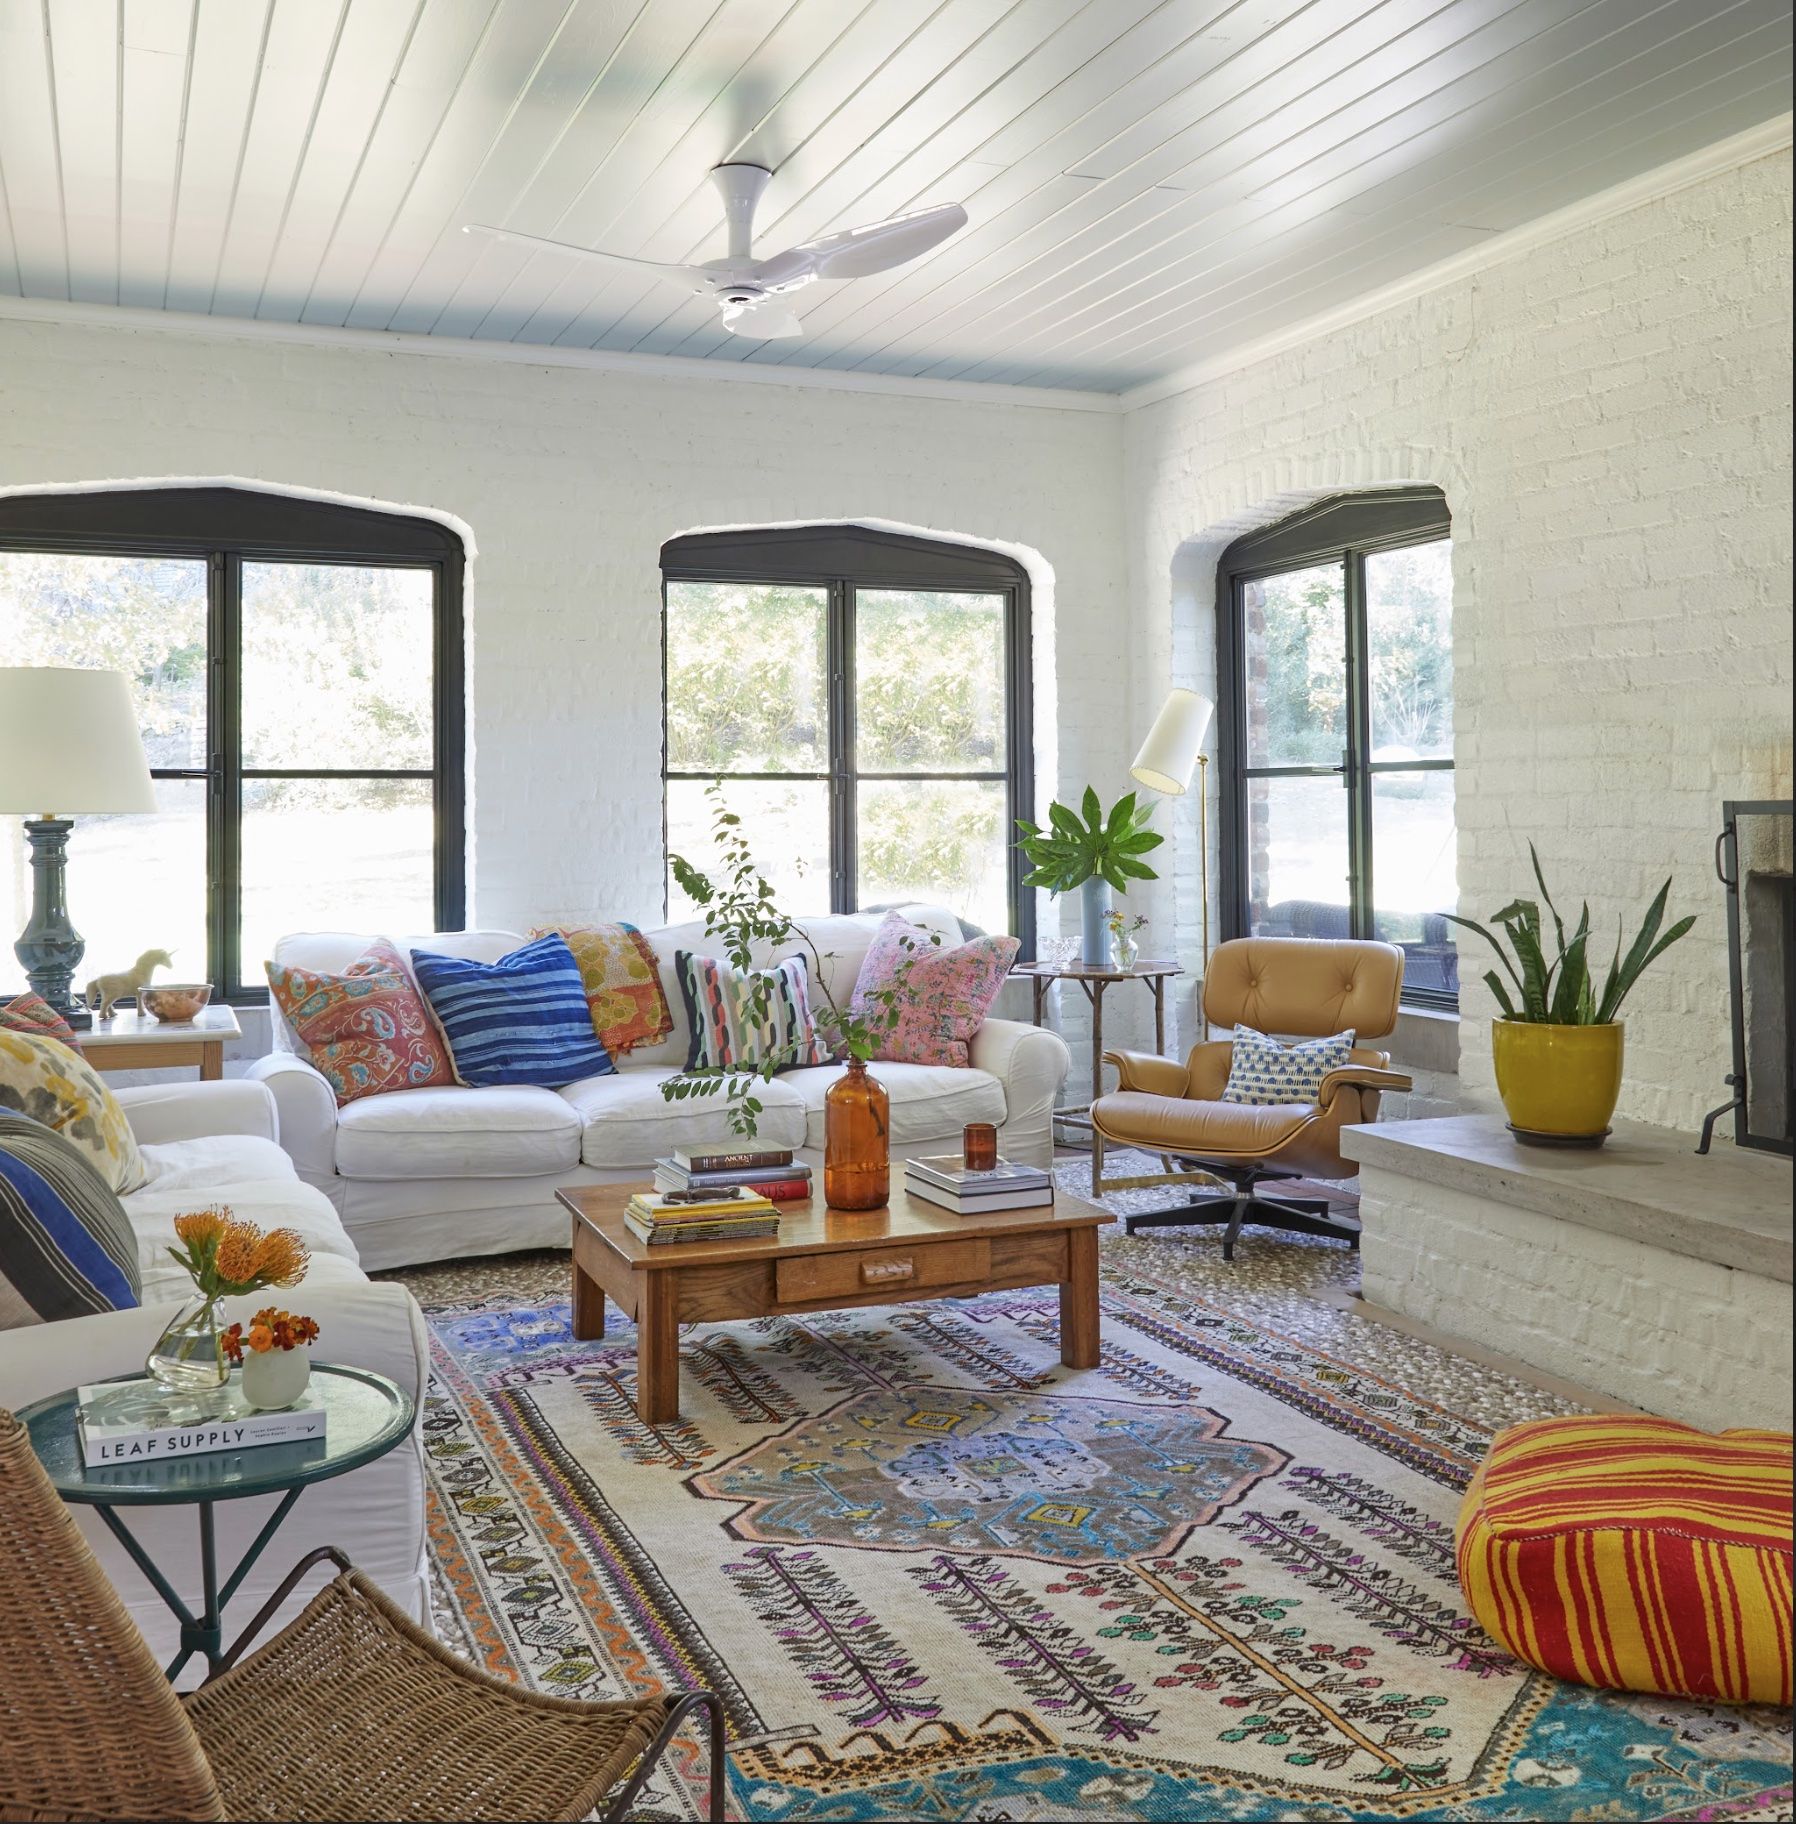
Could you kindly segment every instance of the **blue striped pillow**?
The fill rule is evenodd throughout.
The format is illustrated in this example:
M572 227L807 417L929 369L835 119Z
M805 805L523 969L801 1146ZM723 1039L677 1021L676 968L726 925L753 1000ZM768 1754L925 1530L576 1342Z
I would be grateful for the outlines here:
M564 937L551 933L490 964L414 950L411 954L415 974L450 1048L458 1076L469 1086L530 1085L555 1088L583 1078L614 1073L615 1066L595 1032L580 969Z
M22 1114L0 1108L0 1330L138 1306L141 1285L135 1235L120 1200L77 1147L57 1131Z

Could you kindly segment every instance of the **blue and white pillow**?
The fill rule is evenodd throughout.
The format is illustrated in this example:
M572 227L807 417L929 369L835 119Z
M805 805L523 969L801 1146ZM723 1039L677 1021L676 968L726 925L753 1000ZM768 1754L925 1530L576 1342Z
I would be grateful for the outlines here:
M615 1066L595 1031L579 967L564 937L551 933L490 964L413 950L413 970L451 1051L457 1075L469 1086L533 1085L554 1088L588 1077L614 1073Z
M1316 1103L1323 1077L1350 1064L1356 1033L1351 1029L1329 1037L1300 1041L1289 1046L1248 1026L1238 1025L1234 1028L1229 1079L1221 1097L1224 1102L1261 1106Z
M51 1127L14 1111L0 1109L0 1330L139 1306L141 1285L136 1238L119 1198L76 1146Z

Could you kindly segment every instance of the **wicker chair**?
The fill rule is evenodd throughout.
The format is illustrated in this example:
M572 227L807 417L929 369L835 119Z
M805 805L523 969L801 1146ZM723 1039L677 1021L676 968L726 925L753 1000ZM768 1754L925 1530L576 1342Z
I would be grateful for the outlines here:
M539 1695L485 1675L446 1652L330 1547L308 1555L249 1626L223 1668L194 1693L175 1694L32 1453L24 1426L0 1409L0 1729L0 1819L332 1820L583 1819L615 1789L605 1818L622 1818L663 1750L698 1711L709 1725L711 1819L724 1819L724 1745L721 1706L710 1691L605 1705ZM291 1626L238 1662L237 1656L311 1567L328 1557L340 1570Z

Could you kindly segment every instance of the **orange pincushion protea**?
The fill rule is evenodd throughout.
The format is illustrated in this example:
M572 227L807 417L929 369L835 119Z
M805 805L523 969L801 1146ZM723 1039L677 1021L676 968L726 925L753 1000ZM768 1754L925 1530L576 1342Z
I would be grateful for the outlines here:
M173 1224L177 1237L191 1248L217 1242L231 1220L230 1211L219 1207L211 1207L197 1212L177 1216Z
M297 1232L291 1229L278 1229L268 1234L261 1241L255 1253L255 1275L261 1285L284 1288L294 1286L302 1280L309 1266L309 1251Z
M291 1287L303 1278L309 1265L309 1250L295 1229L280 1229L265 1234L256 1224L236 1219L228 1208L220 1206L176 1218L175 1229L185 1249L169 1249L171 1256L191 1274L199 1291L208 1299L253 1293L272 1286Z

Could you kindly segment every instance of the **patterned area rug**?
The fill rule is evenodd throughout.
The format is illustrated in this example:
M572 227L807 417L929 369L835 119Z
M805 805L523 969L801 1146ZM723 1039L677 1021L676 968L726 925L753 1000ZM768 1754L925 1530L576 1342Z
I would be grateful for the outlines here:
M650 1429L633 1416L633 1333L616 1315L602 1343L571 1339L563 1256L541 1255L409 1271L434 1333L435 1378L426 1421L444 1635L494 1672L561 1694L609 1699L702 1682L724 1694L732 1725L731 1816L746 1819L1767 1819L1790 1815L1790 1730L1785 1716L1590 1693L1534 1675L1496 1650L1463 1613L1450 1557L1456 1498L1496 1426L1559 1407L1553 1398L1332 1305L1319 1294L1353 1284L1355 1257L1336 1245L1250 1230L1233 1268L1222 1267L1217 1230L1105 1239L1104 1366L1085 1373L1059 1366L1052 1292L689 1329L682 1338L682 1421ZM647 1794L643 1816L701 1817L703 1761L696 1743Z

